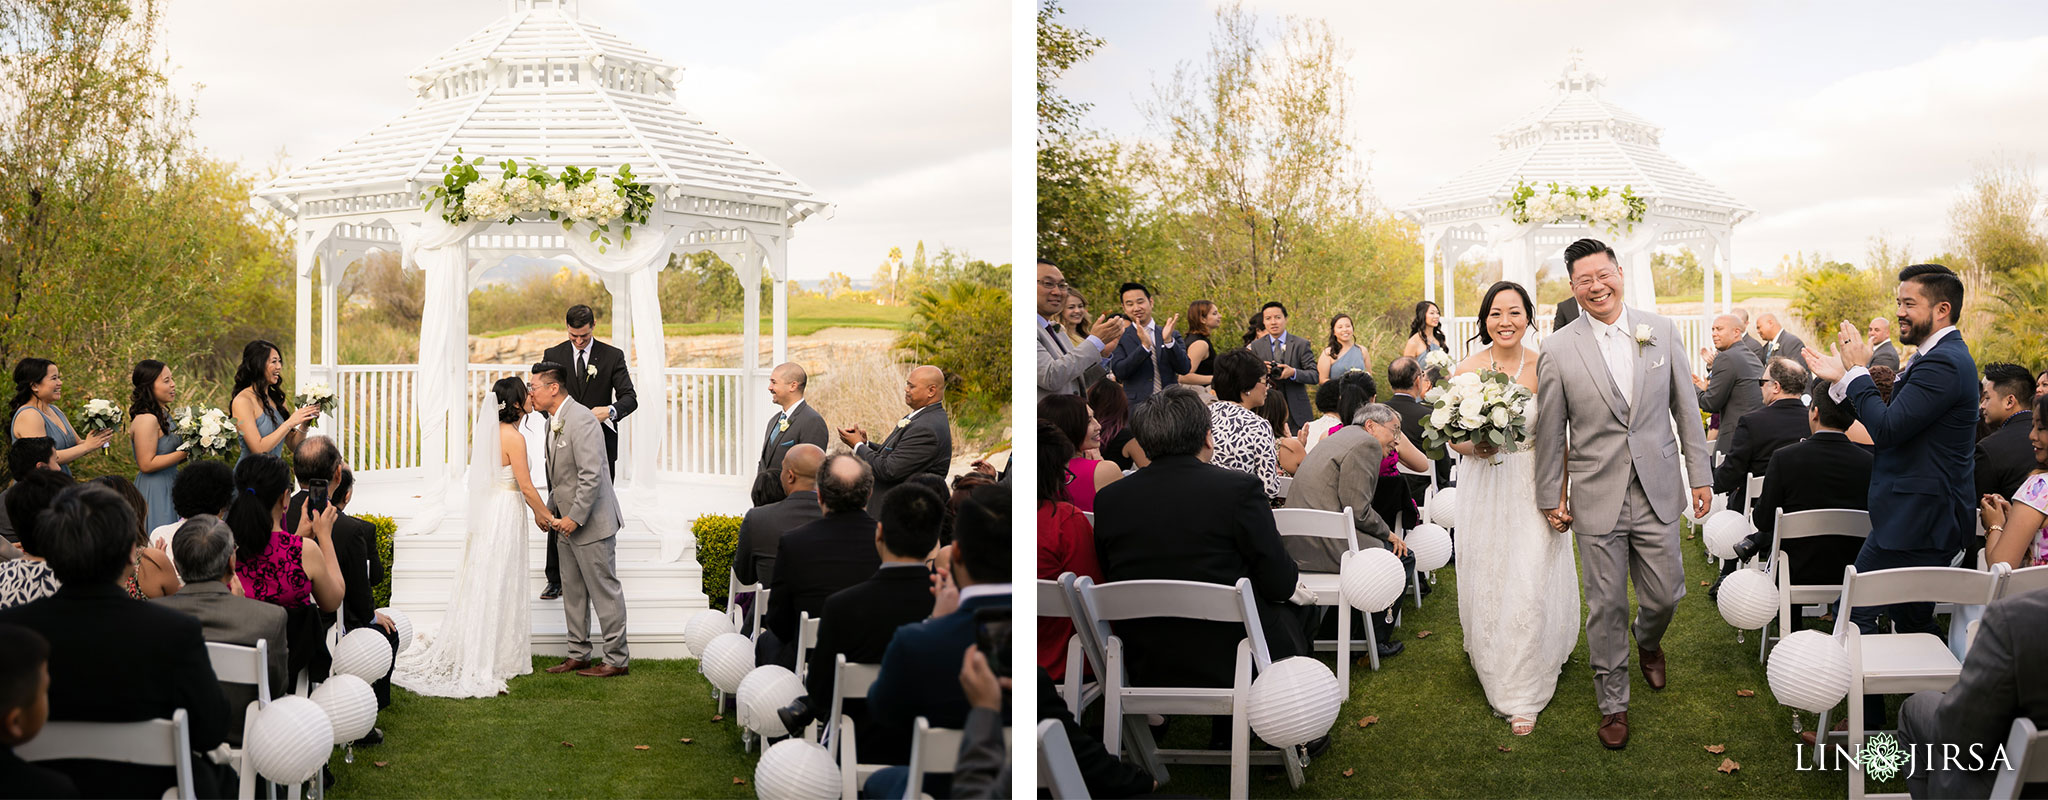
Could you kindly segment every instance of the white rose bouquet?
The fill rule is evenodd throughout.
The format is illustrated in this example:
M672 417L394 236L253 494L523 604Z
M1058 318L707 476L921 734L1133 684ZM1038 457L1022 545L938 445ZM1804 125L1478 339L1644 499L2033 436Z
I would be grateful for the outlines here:
M79 418L78 429L89 432L118 430L124 418L124 413L121 408L108 400L95 398L90 400L84 405Z
M1441 350L1432 350L1422 358L1422 366L1425 371L1435 370L1440 374L1448 374L1455 365L1448 352Z
M1529 389L1515 382L1506 374L1497 370L1483 369L1454 376L1446 385L1431 390L1425 399L1433 405L1433 412L1422 422L1423 450L1433 459L1445 458L1450 444L1484 441L1502 452L1517 452L1530 438L1527 411L1533 396Z
M204 458L210 457L226 459L236 454L240 448L240 438L231 417L219 408L187 407L173 413L173 430L184 439L178 450L191 453L193 457Z
M302 385L295 397L295 401L299 406L312 405L319 405L323 413L331 413L334 409L337 395L334 389L327 382L316 382L311 384Z

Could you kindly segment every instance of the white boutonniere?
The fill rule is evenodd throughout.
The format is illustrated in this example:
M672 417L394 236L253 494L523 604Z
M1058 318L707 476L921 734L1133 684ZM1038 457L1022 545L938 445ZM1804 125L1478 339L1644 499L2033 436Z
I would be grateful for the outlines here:
M559 434L562 432L564 424L562 419L557 417L550 422L550 430L552 433Z
M1635 328L1633 334L1635 341L1640 349L1647 346L1654 345L1656 342L1654 334L1651 328L1646 324L1638 324Z
M899 420L899 421L895 427L899 429L906 427L910 421L909 416Z
M597 369L594 364L586 364L586 377L593 378L597 375Z

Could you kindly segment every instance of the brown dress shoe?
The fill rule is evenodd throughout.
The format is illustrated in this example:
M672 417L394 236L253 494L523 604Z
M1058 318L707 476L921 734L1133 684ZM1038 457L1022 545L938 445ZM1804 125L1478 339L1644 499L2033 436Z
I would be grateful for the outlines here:
M1802 730L1799 735L1803 743L1810 747L1815 745L1817 738L1815 731L1809 730ZM1834 732L1842 732L1846 733L1848 729L1848 723L1846 719L1838 721L1830 730Z
M1605 748L1615 750L1622 749L1626 746L1629 736L1628 715L1627 710L1615 713L1603 715L1597 733L1599 739Z
M1654 690L1662 690L1667 685L1666 662L1665 655L1662 650L1645 650L1639 648L1639 659L1644 677L1649 686Z
M591 661L576 659L566 659L558 665L544 669L547 674L560 674L589 668Z
M604 664L600 664L594 667L577 672L578 676L601 678L607 678L627 675L630 669L624 666L616 667Z

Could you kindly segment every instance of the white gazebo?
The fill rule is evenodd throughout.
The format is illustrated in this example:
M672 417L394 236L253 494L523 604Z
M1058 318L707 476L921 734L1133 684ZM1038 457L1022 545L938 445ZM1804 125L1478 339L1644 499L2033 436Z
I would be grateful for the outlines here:
M578 0L510 0L510 12L408 75L414 107L325 156L299 165L260 189L257 197L286 215L297 257L296 380L329 380L339 393L338 409L323 422L363 481L355 507L402 518L393 599L431 626L461 552L464 505L461 491L474 409L493 380L526 372L525 365L470 364L468 296L482 273L512 257L570 260L601 279L613 298L608 339L627 353L641 407L621 425L618 485L627 520L618 551L637 653L676 653L687 613L705 606L688 524L699 512L742 510L766 409L766 368L786 357L788 244L797 222L831 210L808 186L677 106L679 68L578 16ZM655 193L649 219L625 242L614 222L608 247L593 239L589 223L475 221L450 224L423 197L458 155L485 157L489 177L506 158L556 171L568 166L597 169L608 179L624 166ZM376 251L397 252L426 278L418 365L337 364L336 287L348 265ZM656 278L673 254L712 251L734 266L745 293L740 363L729 369L669 369ZM764 272L772 277L772 363L760 362L761 283ZM559 642L563 626L558 605L535 602L536 643ZM533 595L539 593L542 537L532 531ZM316 266L321 352L312 352Z
M1476 319L1458 315L1453 288L1457 264L1479 253L1501 260L1503 277L1535 291L1539 265L1561 265L1564 246L1587 235L1605 240L1617 251L1627 284L1625 296L1629 304L1655 310L1650 258L1658 249L1690 249L1702 265L1704 305L1710 307L1719 281L1721 308L1730 306L1733 226L1755 213L1659 149L1662 128L1600 97L1601 77L1585 70L1575 50L1555 84L1556 97L1496 133L1496 154L1405 207L1401 213L1421 226L1424 251L1425 295L1439 302L1453 347L1477 333ZM1577 221L1516 223L1503 209L1519 182L1537 186L1628 188L1647 201L1644 219L1618 234ZM1690 315L1676 318L1690 354L1705 341L1706 316ZM1539 337L1551 328L1551 316L1539 313L1534 323Z

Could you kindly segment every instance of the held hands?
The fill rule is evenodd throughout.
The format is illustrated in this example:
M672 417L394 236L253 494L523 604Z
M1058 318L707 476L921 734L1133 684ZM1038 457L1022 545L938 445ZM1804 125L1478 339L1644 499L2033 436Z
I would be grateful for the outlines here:
M561 517L552 521L552 526L554 530L559 532L566 536L574 533L581 526L573 520L566 517Z
M538 529L544 532L553 532L555 520L551 517L536 513L533 518Z
M320 413L320 406L315 403L299 407L287 420L286 427L295 427L306 423L318 417Z
M1997 495L1987 494L1980 499L1980 518L1983 526L1988 531L1994 527L2002 529L2010 507L2010 502L2005 498Z
M839 429L839 437L842 443L851 448L868 441L868 437L865 431L857 425Z
M1123 320L1105 314L1095 320L1090 332L1092 336L1112 347L1115 341L1120 338L1127 324Z
M1490 440L1482 439L1475 439L1471 444L1473 451L1473 455L1480 458L1491 458L1499 453L1499 449Z
M112 429L103 429L87 433L81 443L92 448L104 447L114 437L115 433Z

